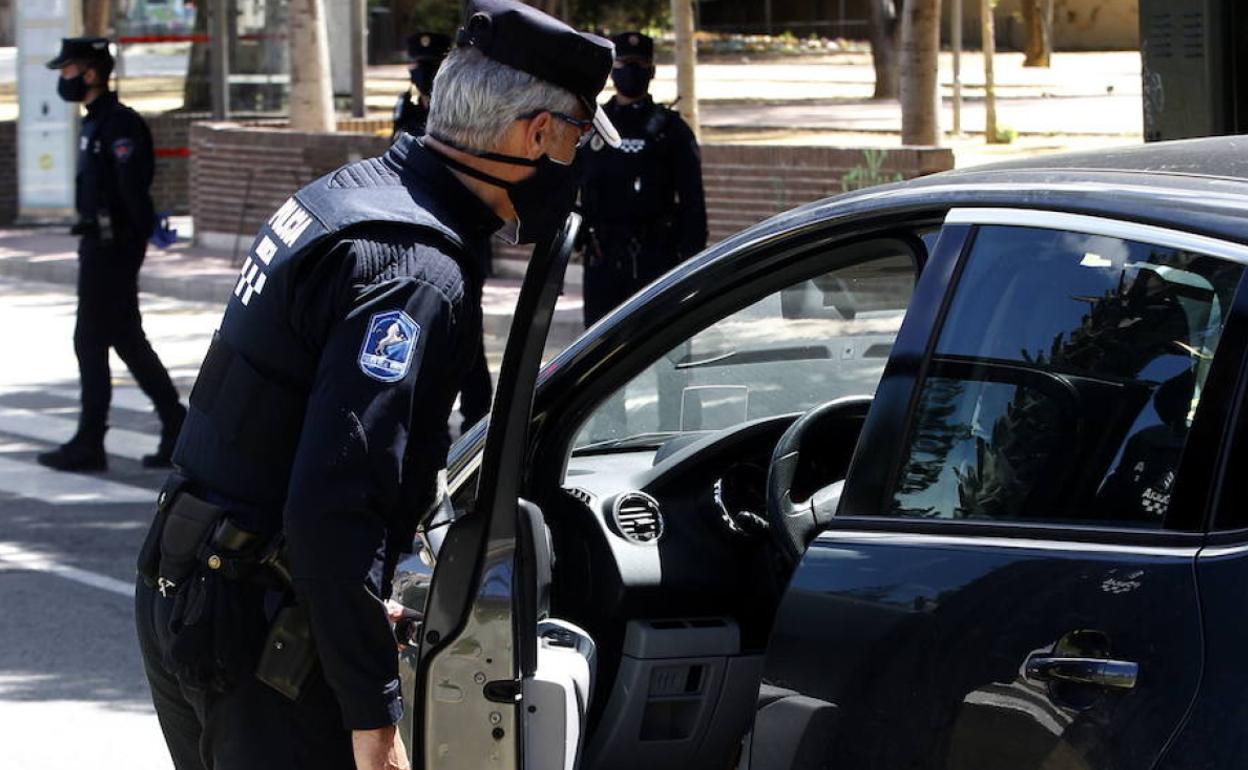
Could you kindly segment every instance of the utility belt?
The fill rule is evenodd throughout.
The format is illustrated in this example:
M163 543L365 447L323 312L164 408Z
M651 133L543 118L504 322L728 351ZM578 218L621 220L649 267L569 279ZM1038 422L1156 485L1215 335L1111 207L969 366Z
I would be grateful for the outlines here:
M268 537L239 527L230 517L228 509L203 500L187 491L185 478L173 473L158 496L155 518L139 554L138 571L145 583L158 592L162 610L155 613L157 639L166 665L182 682L199 688L225 692L252 674L290 698L296 699L316 659L306 612L293 600L291 576L285 560L282 535ZM271 624L263 612L263 595L270 590L282 590L287 597Z

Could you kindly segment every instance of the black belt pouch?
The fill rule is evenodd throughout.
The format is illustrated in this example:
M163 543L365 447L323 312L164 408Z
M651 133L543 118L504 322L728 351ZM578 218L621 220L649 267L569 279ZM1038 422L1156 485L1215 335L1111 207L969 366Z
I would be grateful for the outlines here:
M164 598L171 603L163 630L165 665L183 682L193 687L222 692L231 688L254 670L265 628L262 606L263 587L253 583L229 579L220 564L234 554L213 554L212 539L225 516L224 510L183 493L170 507L161 538L161 552L158 586L165 586Z

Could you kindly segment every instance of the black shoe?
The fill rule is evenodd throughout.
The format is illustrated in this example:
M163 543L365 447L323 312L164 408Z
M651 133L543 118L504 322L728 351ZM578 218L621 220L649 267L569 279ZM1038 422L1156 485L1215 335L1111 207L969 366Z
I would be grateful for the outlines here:
M107 457L102 444L90 444L86 442L71 441L51 451L39 454L36 459L42 465L60 471L89 472L101 472L107 470Z
M172 466L172 457L175 446L187 413L185 408L179 404L176 412L171 415L167 421L163 422L160 440L157 451L153 454L146 455L141 458L141 464L146 468L167 468Z

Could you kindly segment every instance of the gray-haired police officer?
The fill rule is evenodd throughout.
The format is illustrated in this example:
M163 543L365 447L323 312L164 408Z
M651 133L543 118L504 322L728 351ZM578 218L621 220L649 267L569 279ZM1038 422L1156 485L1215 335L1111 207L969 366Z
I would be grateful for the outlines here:
M619 137L594 102L611 69L611 43L577 31L515 0L474 0L457 45L444 64L425 140L403 135L384 155L345 166L293 194L257 235L191 397L191 411L173 457L178 470L160 496L157 520L141 553L136 605L139 637L158 715L177 768L370 769L408 766L395 724L403 714L395 639L384 602L398 557L411 546L418 515L435 499L437 473L446 461L448 413L479 336L481 279L470 255L496 231L525 244L555 233L570 209L576 191L571 169L578 145L596 132L614 145ZM306 625L286 621L294 611L307 617ZM274 573L290 588L276 591Z
M617 92L604 108L621 135L623 144L616 149L594 140L582 153L581 200L585 221L584 319L587 327L670 268L706 247L707 221L699 152L693 132L675 111L655 103L648 89L655 72L653 39L639 32L626 32L613 37L616 57L611 76Z
M77 432L66 444L36 457L41 464L66 471L104 471L107 466L104 441L111 398L110 347L116 351L154 405L163 425L157 452L141 459L147 467L167 467L185 412L172 381L143 331L138 301L138 275L155 220L150 191L154 169L153 143L146 122L107 88L114 62L106 38L65 38L59 54L46 65L61 72L57 91L65 101L84 103L87 115L82 122L76 180L76 208L79 220L71 232L79 236L78 308L74 344L80 371L82 407Z
M425 132L435 77L451 46L451 39L446 35L430 32L418 32L406 38L406 46L410 81L417 94L414 101L410 87L400 95L394 111L393 142L402 132L421 137Z

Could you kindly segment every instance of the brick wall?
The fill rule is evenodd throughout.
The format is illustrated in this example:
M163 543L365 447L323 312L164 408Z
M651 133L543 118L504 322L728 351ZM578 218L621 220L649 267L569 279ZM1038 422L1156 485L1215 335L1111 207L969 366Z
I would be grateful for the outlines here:
M156 210L176 214L190 214L190 127L193 122L206 119L207 114L169 112L143 115L152 133L156 157L152 194ZM11 224L17 215L16 121L0 121L0 225Z
M351 160L382 153L388 144L387 120L340 121L338 134L293 133L277 124L196 123L191 130L191 208L198 234L208 246L225 246L238 257L263 222L295 189ZM708 144L702 150L711 243L787 209L845 191L953 168L953 151L941 148L847 149L830 147ZM529 249L498 247L495 256L505 259L526 259Z
M340 133L327 134L294 132L273 124L197 123L191 129L191 208L198 239L207 245L245 251L250 242L236 243L238 235L248 241L272 212L294 191L316 178L350 161L379 154L388 147L388 138L366 133Z
M0 125L0 225L12 224L17 215L18 201L16 143L16 121L2 121Z

